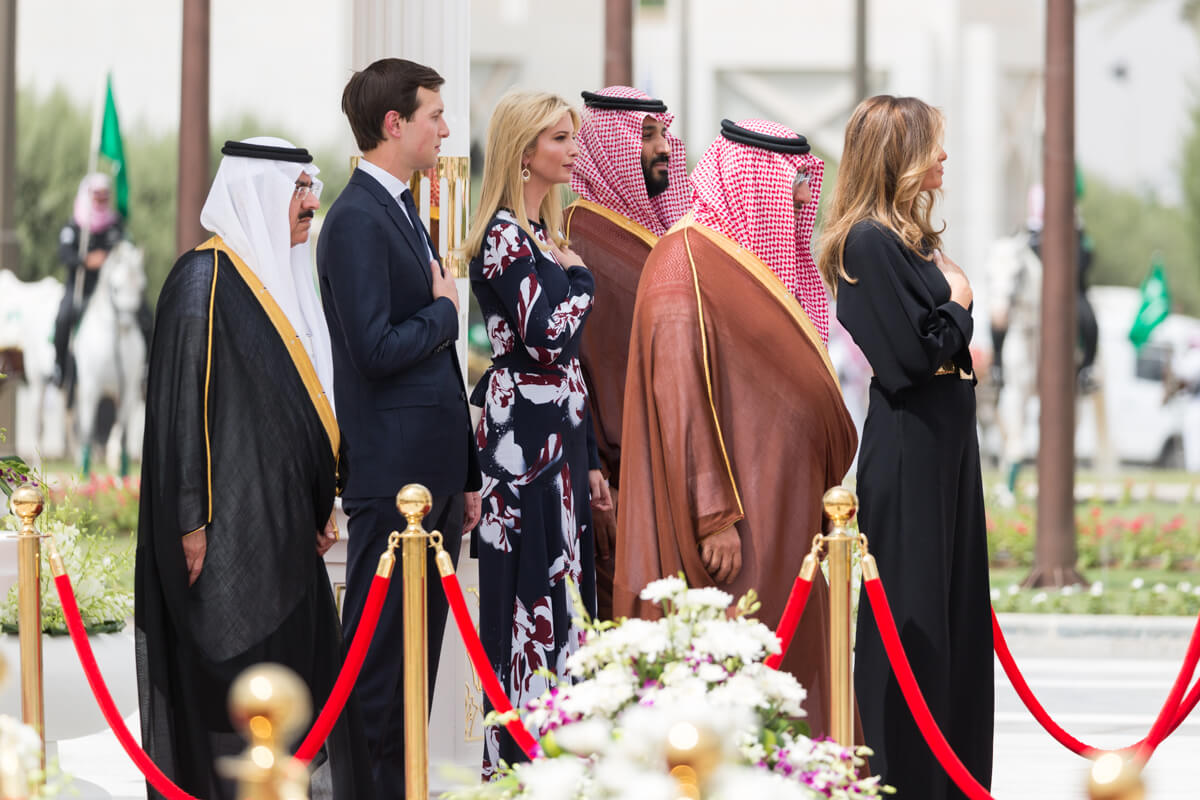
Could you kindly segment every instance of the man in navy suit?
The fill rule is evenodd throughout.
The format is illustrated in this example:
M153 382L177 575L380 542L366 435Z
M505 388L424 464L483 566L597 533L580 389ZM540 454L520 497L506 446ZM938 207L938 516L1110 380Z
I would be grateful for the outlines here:
M354 74L343 91L342 105L363 156L326 218L317 247L322 300L332 339L336 412L343 436L342 495L350 530L343 616L346 642L352 641L388 533L406 526L393 501L398 488L413 481L426 485L435 497L425 528L443 531L445 548L457 562L462 534L479 520L481 479L464 386L454 344L459 334L458 294L454 278L444 270L406 186L411 173L436 166L441 140L449 135L440 90L444 79L433 69L401 59L383 59ZM379 798L404 798L402 635L401 589L391 588L357 685ZM437 580L430 580L428 596L429 686L432 694L448 607ZM427 573L437 574L431 549Z

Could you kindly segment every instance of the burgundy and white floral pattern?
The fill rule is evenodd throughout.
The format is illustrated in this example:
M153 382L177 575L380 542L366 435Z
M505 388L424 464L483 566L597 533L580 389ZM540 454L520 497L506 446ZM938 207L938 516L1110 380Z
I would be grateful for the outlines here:
M594 554L587 472L595 460L586 389L578 356L580 337L593 301L593 276L584 268L563 269L549 253L549 238L535 225L532 238L508 211L500 211L492 220L481 255L471 263L471 278L491 342L493 363L472 397L484 408L476 434L483 474L482 516L476 541L481 577L481 636L493 667L516 707L541 694L550 684L542 670L565 676L565 659L583 642L567 581L576 585L591 614L595 612ZM489 778L501 758L512 763L520 754L506 732L489 729L485 742L483 774Z

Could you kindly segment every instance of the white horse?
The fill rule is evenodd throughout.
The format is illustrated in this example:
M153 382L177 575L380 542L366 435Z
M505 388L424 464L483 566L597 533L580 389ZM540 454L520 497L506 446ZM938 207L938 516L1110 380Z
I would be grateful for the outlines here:
M147 355L146 343L136 320L146 284L142 250L123 240L110 251L100 271L95 290L88 302L71 344L77 375L76 414L81 445L81 466L84 476L90 472L91 450L97 408L104 397L111 398L116 409L116 420L109 441L109 455L119 446L121 475L127 474L131 431L141 399L141 390Z
M43 415L46 409L47 390L55 361L53 338L55 316L64 290L59 280L48 276L36 282L22 282L9 270L0 270L0 349L21 350L25 383L24 394L32 411L32 436L17 430L18 448L23 439L30 443L23 446L26 457L37 457L58 449L61 445L48 446L43 437L47 426ZM52 408L61 409L65 406L57 396ZM63 426L60 420L51 426L61 433Z
M991 303L990 314L993 326L1007 331L998 357L1003 369L1003 384L997 399L996 418L1002 441L999 460L1003 473L1011 482L1014 478L1014 471L1026 455L1028 431L1028 410L1031 400L1037 396L1037 373L1041 306L1042 266L1040 260L1030 247L1027 234L997 240L989 251L987 266Z

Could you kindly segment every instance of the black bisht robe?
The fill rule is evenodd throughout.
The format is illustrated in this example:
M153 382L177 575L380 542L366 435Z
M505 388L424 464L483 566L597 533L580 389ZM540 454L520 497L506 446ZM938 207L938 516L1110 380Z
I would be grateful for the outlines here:
M214 759L242 752L246 744L228 723L227 694L232 681L247 667L266 660L294 669L311 689L314 718L326 700L342 664L341 629L324 563L315 550L317 533L330 517L335 494L337 430L306 355L294 357L269 312L282 317L272 299L258 300L258 277L213 248L216 239L179 258L162 289L150 358L136 568L136 648L143 746L165 773L190 794L211 800L235 797L233 784L217 776ZM313 797L370 798L370 769L353 698L314 763ZM207 524L207 551L199 579L189 588L181 535Z
M844 268L857 282L839 281L836 316L864 353L874 372L862 435L857 480L860 503L859 526L869 539L905 650L934 717L966 767L986 788L991 782L994 715L994 682L985 514L976 426L974 379L968 345L974 328L968 311L950 300L949 286L936 265L906 248L897 235L872 222L860 222L849 232L844 251ZM866 745L874 749L869 768L897 789L896 800L942 800L965 797L951 782L920 735L891 669L865 595L859 606L855 658L855 687Z

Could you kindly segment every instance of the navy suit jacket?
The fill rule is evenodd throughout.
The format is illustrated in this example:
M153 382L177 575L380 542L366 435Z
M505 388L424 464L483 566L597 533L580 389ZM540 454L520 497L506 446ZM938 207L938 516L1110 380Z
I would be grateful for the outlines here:
M457 312L449 298L434 299L426 249L428 234L419 219L410 226L401 208L376 179L357 169L328 212L318 240L317 257L322 300L332 342L336 412L344 446L342 462L343 496L351 498L391 497L406 483L421 482L438 498L481 488L481 479L463 379L454 345L459 333Z

